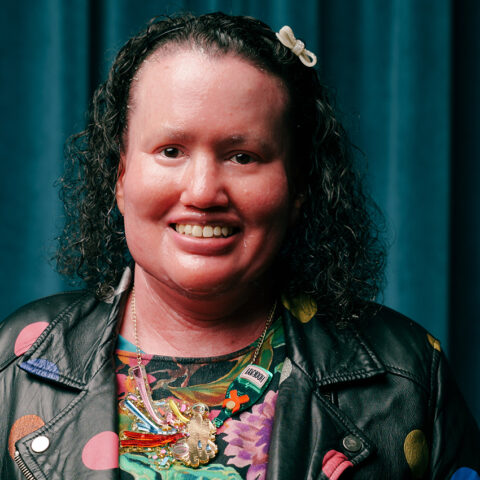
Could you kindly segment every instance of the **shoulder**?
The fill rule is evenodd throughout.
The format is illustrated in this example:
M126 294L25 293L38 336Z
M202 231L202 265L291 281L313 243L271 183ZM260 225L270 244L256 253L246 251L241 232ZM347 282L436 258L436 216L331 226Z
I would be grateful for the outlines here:
M387 307L370 303L363 317L356 326L360 334L376 354L383 365L392 373L407 374L422 382L427 381L431 374L432 362L438 360L441 351L440 342L436 339L423 327L411 319Z
M76 311L91 308L97 301L92 293L84 290L57 294L34 301L20 308L0 323L0 369L13 360L27 351L53 321L58 321L60 317L70 317Z
M432 372L439 360L441 350L439 342L417 323L405 316L386 307L370 303L359 309L360 317L341 324L324 316L312 301L286 304L289 314L285 325L290 354L305 371L320 380L322 384L366 378L383 373L398 375L413 381L425 388L430 385Z
M411 341L422 339L429 335L426 329L410 318L388 307L370 302L366 307L362 317L357 323L357 328L374 341L377 336L382 339L396 341L402 343L406 340Z

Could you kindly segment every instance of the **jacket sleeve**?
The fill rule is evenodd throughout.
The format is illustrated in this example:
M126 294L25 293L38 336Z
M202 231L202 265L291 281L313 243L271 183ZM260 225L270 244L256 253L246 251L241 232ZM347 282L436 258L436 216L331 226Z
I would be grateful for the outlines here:
M430 469L432 479L473 480L480 480L480 433L477 425L464 400L455 382L451 371L443 353L435 350L432 366L432 394L433 424Z

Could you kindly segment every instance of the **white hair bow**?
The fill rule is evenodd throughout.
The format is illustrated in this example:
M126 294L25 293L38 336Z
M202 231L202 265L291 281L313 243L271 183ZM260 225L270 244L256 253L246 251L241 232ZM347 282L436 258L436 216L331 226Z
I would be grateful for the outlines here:
M292 30L289 26L283 26L280 30L276 35L282 44L291 50L300 60L305 66L309 67L313 67L317 62L317 56L305 48L305 44L301 41L295 38L294 34Z

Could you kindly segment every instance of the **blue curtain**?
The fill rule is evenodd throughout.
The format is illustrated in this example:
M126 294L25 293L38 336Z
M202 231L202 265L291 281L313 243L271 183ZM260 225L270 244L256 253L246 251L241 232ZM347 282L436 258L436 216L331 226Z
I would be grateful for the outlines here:
M155 15L187 11L202 13L216 10L259 17L276 29L287 23L319 58L319 69L324 82L337 90L339 114L368 165L367 182L372 194L386 215L390 248L386 289L381 301L420 322L443 342L463 391L476 417L480 420L480 325L476 318L480 308L480 260L478 246L480 242L479 196L477 185L480 179L480 147L475 135L479 132L480 82L480 2L473 0L293 0L201 0L181 1L139 0L3 0L0 18L0 103L3 120L0 132L1 158L0 193L1 247L0 314L2 318L26 301L68 288L48 263L55 245L53 240L62 223L61 208L53 183L62 171L64 139L82 128L89 99L123 42Z

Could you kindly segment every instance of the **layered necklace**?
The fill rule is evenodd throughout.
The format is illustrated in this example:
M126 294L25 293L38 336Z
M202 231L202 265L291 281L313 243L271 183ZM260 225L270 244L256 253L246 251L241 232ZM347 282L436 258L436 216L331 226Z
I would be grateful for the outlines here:
M135 293L134 287L132 291L131 309L137 360L137 364L129 369L129 376L135 386L135 393L128 393L121 403L121 408L133 421L131 430L122 432L120 443L120 453L139 452L146 454L157 469L167 469L174 463L180 463L190 467L197 467L201 464L206 464L217 454L218 448L215 442L216 431L228 418L245 410L257 402L265 391L272 377L272 373L256 364L268 330L272 322L276 308L276 301L268 314L263 331L259 338L251 361L232 382L227 389L220 412L216 418L210 421L208 406L203 403L190 404L175 398L170 398L154 401L152 395L145 367L142 362L140 345L138 336Z

